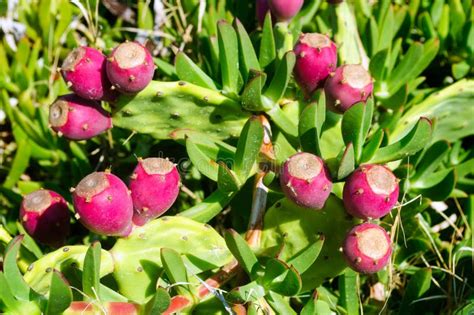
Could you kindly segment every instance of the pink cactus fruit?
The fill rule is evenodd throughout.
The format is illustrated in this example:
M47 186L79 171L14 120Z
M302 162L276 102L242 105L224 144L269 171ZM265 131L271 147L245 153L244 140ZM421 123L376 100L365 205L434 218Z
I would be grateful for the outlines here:
M369 223L364 223L354 227L347 235L343 247L343 252L346 259L351 268L360 273L364 273L365 274L378 272L386 266L391 256L392 250L391 240L387 232L381 227L375 224Z
M284 164L282 168L282 173L280 177L280 182L282 189L286 196L297 204L304 207L316 209L320 209L324 207L325 203L331 192L332 188L332 183L329 172L322 159L315 155L309 153L301 152L290 157Z
M73 91L82 98L92 100L108 100L112 93L111 90L111 84L107 78L105 66L106 62L106 58L99 50L89 47L78 47L69 53L62 65L61 72L64 79Z
M127 236L130 232L132 228L133 205L129 190L125 184L115 175L105 172L95 172L88 175L81 180L73 192L73 203L80 221L83 225L93 232L101 235L118 236Z
M70 215L67 203L63 197L57 193L53 191L41 189L24 196L19 213L22 224L29 235L39 242L55 247L63 245L65 240L69 233L70 229Z
M159 158L148 158L143 160L140 160L131 177L130 186L131 194L135 211L133 218L133 222L137 225L143 225L149 221L160 216L170 208L178 196L180 183L180 175L175 165L167 159Z
M268 0L256 0L256 16L259 23L259 25L263 25L266 15L269 10L269 7Z
M399 194L399 187L398 180L392 172L386 166L371 164L361 166L350 175L345 184L343 192L343 199L345 207L348 213L358 218L365 219L375 219L383 217L391 211L397 202Z
M327 80L324 88L326 93L326 104L331 111L338 113L343 113L358 102L365 102L372 93L373 91L373 79L365 68L361 65L350 64L339 67L336 70Z
M269 5L273 16L279 21L288 21L292 19L301 9L304 3L304 0L268 0Z
M134 94L144 89L149 84L153 77L155 67L152 56L144 46L136 42L125 42L115 48L107 59L106 68L108 77L112 84L120 91L127 94Z
M316 33L309 33L301 35L294 48L294 51L297 57L294 72L295 78L305 94L309 97L318 88L322 87L329 74L335 71L337 64L337 49L335 44L330 40L328 36Z
M50 107L49 116L49 122L52 128L60 135L72 140L82 140L89 139L102 133L112 127L112 121L108 112L102 109L101 105L97 101L83 99L73 94L60 96Z

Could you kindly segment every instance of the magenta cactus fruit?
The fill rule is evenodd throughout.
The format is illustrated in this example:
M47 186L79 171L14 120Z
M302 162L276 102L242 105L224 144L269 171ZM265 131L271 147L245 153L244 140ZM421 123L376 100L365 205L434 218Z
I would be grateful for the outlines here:
M70 231L70 216L67 203L63 197L57 193L53 191L41 189L24 196L20 209L20 216L21 222L28 234L36 240L40 242L54 247L58 247L64 244L64 242Z
M106 58L99 50L89 47L78 47L69 53L62 65L61 72L64 79L70 87L76 94L85 99L96 100L107 100L110 92L111 85L107 77L105 66Z
M112 121L109 114L104 110L98 102L91 100L86 100L72 94L59 97L50 107L49 114L49 122L51 126L60 136L64 136L69 139L76 140L82 140L89 139L107 130L112 127Z
M155 218L160 216L168 210L176 200L179 192L180 176L175 165L167 159L159 158L148 158L140 161L134 171L129 185L135 211L133 218L133 222L137 225L142 225Z
M151 55L147 49L142 45L136 42L125 42L115 48L107 59L106 68L108 77L112 84L120 91L127 94L134 94L144 89L149 83L153 77L155 66Z
M292 19L301 9L304 3L304 0L268 0L269 5L273 16L279 21L287 21Z
M386 266L391 256L392 250L391 240L387 232L381 227L375 224L369 223L364 223L354 227L347 235L343 247L343 252L350 267L356 271L365 274L378 272Z
M344 65L336 69L327 80L324 88L326 93L326 103L329 109L337 113L343 113L358 102L365 102L372 93L373 89L373 79L365 68L361 65L350 64L348 65Z
M335 44L330 40L328 36L316 33L309 33L301 35L294 48L294 51L297 57L294 72L295 78L305 94L309 96L318 88L322 87L329 74L335 71L337 64L337 49Z
M73 202L78 216L81 223L90 230L98 234L113 236L125 236L129 234L132 227L133 205L129 190L125 184L115 175L105 172L94 172L82 179L73 192Z
M325 203L331 192L332 188L332 183L328 169L322 159L315 155L309 153L301 152L290 157L284 164L282 168L282 173L280 177L280 182L282 189L286 196L297 204L304 207L315 209L319 209L323 208Z
M345 207L348 213L358 218L365 219L374 219L382 217L389 213L396 203L398 199L399 191L398 179L394 175L387 167L380 165L363 165L356 169L346 181L343 192L343 199Z

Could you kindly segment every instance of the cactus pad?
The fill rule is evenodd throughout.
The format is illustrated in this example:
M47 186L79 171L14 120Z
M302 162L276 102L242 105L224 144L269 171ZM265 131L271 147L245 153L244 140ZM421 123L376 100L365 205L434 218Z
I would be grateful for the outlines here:
M149 295L154 293L156 282L162 271L162 265L160 255L161 248L170 248L181 254L189 275L198 274L204 271L218 268L231 261L232 257L226 246L222 237L211 227L184 217L163 217L147 223L145 226L137 228L126 238L120 239L111 250L115 263L114 276L118 284L120 293L132 300L140 303L144 302Z
M134 96L121 96L117 102L117 110L113 116L113 125L140 133L149 134L158 139L168 139L174 130L184 128L202 132L221 139L238 136L247 119L250 115L242 111L239 102L231 99L216 91L200 87L183 81L177 82L162 82L152 81L145 90Z
M300 207L287 199L282 199L274 204L266 213L264 221L264 230L262 236L262 247L268 250L263 254L274 256L284 243L280 256L281 260L288 261L309 245L319 240L319 234L324 234L325 242L317 259L309 269L302 274L303 291L318 287L326 278L334 277L343 271L347 266L340 250L347 232L354 224L353 219L346 214L341 200L332 194L327 201L324 208L320 210L314 210Z
M82 270L84 259L89 246L76 245L78 246L66 246L59 249L44 256L30 265L27 271L24 275L24 279L32 289L41 294L45 294L49 291L49 287L51 282L52 271L55 269L61 271L73 267ZM101 255L100 277L101 277L112 272L114 268L112 257L107 251L102 250Z

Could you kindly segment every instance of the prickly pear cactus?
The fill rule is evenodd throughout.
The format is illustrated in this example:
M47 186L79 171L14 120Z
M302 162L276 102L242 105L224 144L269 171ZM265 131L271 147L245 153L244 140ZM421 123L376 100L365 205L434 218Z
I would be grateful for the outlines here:
M192 275L197 275L204 271L216 269L231 261L231 256L222 237L211 227L183 217L162 217L134 230L127 238L119 239L110 252L114 261L114 276L118 284L121 293L128 298L137 302L144 302L149 295L153 293L158 279L162 272L162 265L160 253L162 248L170 248L181 254L188 273Z
M330 196L322 210L316 210L300 207L286 198L280 200L267 210L264 220L264 228L261 247L266 255L278 255L281 259L288 261L310 245L319 240L320 236L324 235L324 244L317 259L301 276L303 284L303 291L318 287L324 280L334 277L343 272L347 265L340 250L347 232L355 223L354 219L346 214L342 201L334 196Z
M249 114L242 112L238 102L217 91L201 87L184 81L174 82L160 82L152 81L145 90L134 96L121 96L116 104L117 110L114 115L113 122L115 126L125 128L140 133L149 134L158 139L165 139L170 138L170 133L178 129L188 129L208 134L221 139L238 136Z
M82 270L85 256L88 249L87 246L76 245L74 246L66 246L59 249L44 256L30 265L27 271L24 275L24 279L30 287L37 292L43 294L47 293L50 287L52 272L54 269L65 272L65 271L70 268ZM100 275L101 277L111 273L114 269L114 263L112 255L108 251L102 250L101 253L101 258Z

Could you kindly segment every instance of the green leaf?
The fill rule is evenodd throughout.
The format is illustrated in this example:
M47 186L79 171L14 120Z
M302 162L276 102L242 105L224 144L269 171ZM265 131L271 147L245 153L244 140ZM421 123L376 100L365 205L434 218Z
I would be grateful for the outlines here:
M292 74L296 59L295 52L290 51L285 54L283 58L280 62L271 82L264 95L276 103L282 98L286 90L289 81Z
M333 25L334 37L338 48L339 64L361 64L365 67L368 67L369 61L367 54L362 44L358 30L357 23L353 12L349 4L345 1L338 4L335 8L330 8L335 10L336 18Z
M435 143L428 148L423 154L420 161L416 164L415 173L410 179L411 183L415 182L426 174L428 175L434 173L441 164L443 160L447 155L450 148L447 142L442 140Z
M339 162L339 164L337 172L337 179L340 180L348 176L354 171L355 167L355 157L354 148L352 144L353 143L349 143L344 151L344 152Z
M186 268L182 259L179 253L172 249L168 248L161 248L161 260L166 274L172 285L173 284L179 283L177 289L178 293L182 295L189 295L191 291L189 285L185 283L189 282Z
M240 63L242 74L245 81L249 76L250 70L260 71L260 65L253 46L248 34L245 28L242 24L239 19L236 18L234 21L234 27L237 33L239 41L239 49Z
M157 289L152 299L147 303L146 308L146 314L151 315L159 315L166 311L167 310L171 303L171 298L169 294L165 289L161 288L157 288Z
M338 304L345 308L348 315L359 315L359 298L358 293L359 287L357 279L358 274L351 269L347 269L344 274L339 277L339 289L340 295Z
M456 185L456 175L454 169L446 169L434 173L420 179L417 183L417 187L413 187L413 190L434 201L443 201L447 199L452 193ZM419 189L419 187L423 189Z
M317 102L307 105L303 110L300 116L298 129L300 142L303 151L312 153L321 156L321 150L319 146L319 140L321 136L322 132L322 128L324 123L326 119L326 114L325 93L320 93Z
M262 36L260 45L259 56L259 62L262 69L266 68L268 66L273 63L276 57L276 48L274 36L273 31L273 25L271 15L269 11L265 18L265 19L262 31Z
M460 0L451 0L449 1L450 9L450 22L451 20L450 27L450 32L453 37L458 40L462 39L464 35L462 31L464 24L466 20L466 13L465 13Z
M398 160L422 150L425 145L431 141L432 133L432 124L430 120L424 117L421 117L418 122L408 134L399 141L379 149L370 161L373 163L384 163Z
M20 178L26 170L29 165L31 153L31 145L28 139L23 139L19 141L17 140L17 149L12 163L9 171L3 183L3 187L11 189L16 185Z
M265 296L265 289L261 285L257 284L258 283L254 281L245 285L237 287L232 290L227 294L226 299L232 302L255 302L259 299Z
M177 76L178 74L179 79L199 86L213 90L218 90L213 80L202 70L188 57L183 52L179 52L176 57L175 65Z
M7 281L3 273L3 272L0 271L0 301L3 302L3 305L6 306L6 310L12 311L16 313L12 313L14 314L22 314L18 312L15 312L16 311L20 308L21 302L16 300L12 293Z
M412 305L413 302L418 299L426 293L430 287L432 275L432 272L430 268L423 268L418 271L413 275L409 281L403 296L399 312L399 314L409 314L413 310Z
M266 295L266 300L273 310L277 312L277 314L294 315L296 315L296 313L290 305L290 302L282 296L281 295L271 291Z
M374 133L366 145L364 146L362 154L360 161L360 163L363 163L369 161L376 153L382 143L382 141L384 137L384 131L380 128L378 131Z
M3 270L5 278L12 293L17 299L25 301L29 301L32 293L30 288L24 280L18 267L17 262L17 257L23 238L22 234L12 239L6 248L5 253L3 266Z
M224 207L228 205L234 195L231 193L223 192L219 190L216 190L203 201L200 203L184 211L179 213L178 216L186 217L198 222L205 223L209 221L221 212Z
M53 315L60 314L68 308L71 303L73 298L71 289L67 281L59 271L54 270L52 275L49 296L48 300L45 315Z
M474 128L472 128L472 115L468 114L472 112L472 99L474 96L474 80L461 80L443 89L432 94L420 103L413 106L406 112L397 123L391 135L391 139L398 139L405 135L409 129L413 128L420 116L430 118L435 120L433 135L433 141L443 140L454 142L458 139L466 137L470 135L474 135Z
M263 276L259 281L266 289L285 296L293 296L297 294L301 289L302 285L300 276L294 267L288 265L284 262L275 258L270 258L267 262L265 268L265 272Z
M162 274L163 268L163 263L161 259L161 248L171 248L180 254L189 275L197 274L224 266L233 259L223 239L212 227L181 216L169 216L156 219L141 227L135 227L128 237L118 239L113 247L109 252L114 258L114 276L121 294L133 301L144 304L155 292L157 281Z
M203 152L197 144L195 144L191 138L186 138L186 150L189 157L194 166L198 169L200 173L201 173L210 179L217 182L218 178L218 166L217 162L212 159Z
M387 49L391 46L395 32L394 27L395 23L393 11L393 7L390 5L387 10L385 14L382 22L379 26L379 35L377 47L376 51Z
M239 79L239 53L237 35L235 31L231 25L225 21L219 21L218 24L219 59L220 59L223 89L228 92L238 94L240 88L238 83Z
M437 36L437 32L436 31L431 18L428 12L423 12L419 17L420 22L421 26L421 31L422 29L424 35L428 40Z
M387 81L388 91L388 95L382 95L382 93L377 93L376 96L382 96L387 98L397 92L400 88L411 80L416 79L431 62L437 54L439 47L439 39L432 39L423 44L419 43L412 44L400 63L393 71L390 75Z
M224 162L219 162L218 179L217 181L219 190L223 191L224 192L234 192L238 191L241 185L241 183L232 170L230 170Z
M262 72L255 72L251 71L251 78L246 86L243 91L241 98L241 103L243 108L250 111L265 111L271 108L262 98L262 90L266 80L266 74Z
M258 260L252 250L247 243L236 231L230 229L225 232L224 238L228 248L248 275L252 278L254 272L258 264Z
M225 139L231 137L237 137L250 114L242 112L240 104L216 91L204 88L185 82L162 82L152 81L144 90L134 96L126 95L119 96L116 106L117 110L112 117L114 126L127 129L133 132L148 134L157 139L170 139L175 131L184 129L201 132L218 139Z
M370 98L366 104L362 103L359 103L353 106L343 114L341 129L344 141L348 146L349 142L353 144L355 161L359 161L362 154L362 148L363 146L372 122L373 110L374 107L373 102L373 98Z
M332 314L331 310L328 303L318 298L318 293L319 292L315 291L312 296L307 303L303 308L300 314L301 315L328 315ZM351 313L348 313L348 315L351 315Z
M304 273L314 262L318 257L320 253L324 243L325 238L321 234L320 238L306 248L295 256L290 259L287 263L295 268L298 272L300 274Z
M298 128L295 123L291 120L277 103L273 108L266 112L271 118L273 123L275 123L280 130L284 133L287 139L292 145L296 146L299 144L298 137Z
M143 0L139 0L138 3L138 9L137 22L138 28L146 30L152 30L154 25L153 17L151 11L149 7L149 2Z
M97 299L100 294L100 276L101 254L101 246L100 242L94 242L88 249L84 259L84 267L82 275L82 280L83 292L91 299Z
M450 8L448 4L444 4L439 23L435 23L437 29L438 35L440 38L442 42L444 42L449 34L450 18Z
M469 72L472 67L469 63L465 61L461 61L461 62L453 64L452 67L452 72L455 79L458 80L464 77L469 74Z
M157 67L157 71L161 73L166 77L168 77L172 79L173 80L179 80L179 78L176 72L176 69L174 65L167 62L160 58L154 58L154 63L155 63Z
M318 294L316 290L314 292L302 309L300 315L318 315L318 313L316 313L316 304L318 300Z
M260 121L257 117L251 117L244 127L240 135L235 156L235 164L234 171L242 183L246 181L254 166L263 143L264 131L263 127Z
M384 49L377 52L375 56L373 56L370 62L369 69L369 71L375 82L375 84L378 84L378 82L382 82L384 80L387 69L388 58L389 56L389 51L388 49Z

